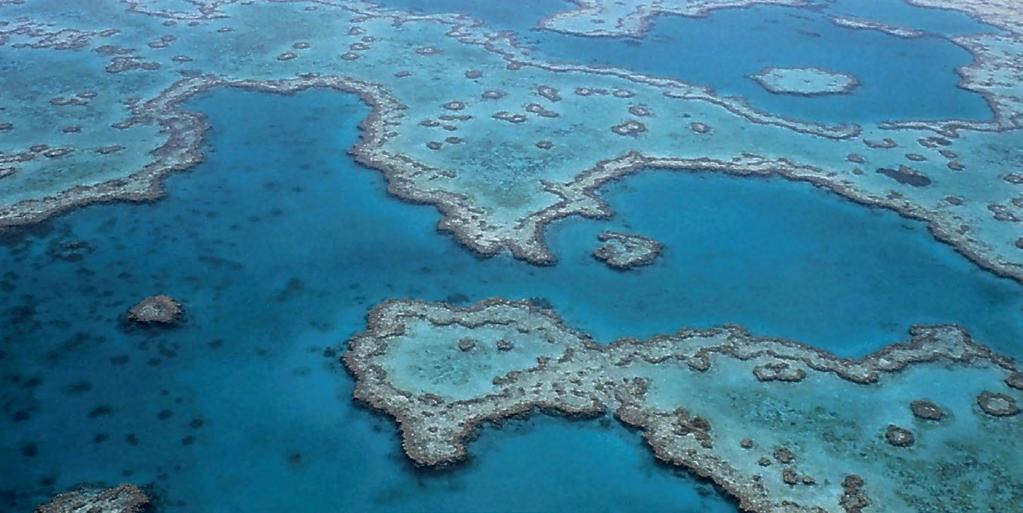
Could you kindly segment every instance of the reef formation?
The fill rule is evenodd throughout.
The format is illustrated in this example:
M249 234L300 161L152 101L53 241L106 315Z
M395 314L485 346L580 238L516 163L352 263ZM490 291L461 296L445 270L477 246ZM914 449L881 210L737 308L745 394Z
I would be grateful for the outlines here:
M128 313L128 320L145 325L173 325L180 321L183 314L183 310L179 302L170 296L161 294L145 298L131 308Z
M49 502L36 508L33 513L141 513L150 503L150 499L144 492L135 485L123 484L116 487L103 489L97 488L83 488L58 495Z
M663 245L657 241L643 236L610 231L599 233L598 240L602 243L593 253L594 257L615 269L626 270L651 264L663 249Z
M574 9L559 12L542 20L539 25L546 29L577 35L595 37L641 37L648 29L657 15L705 16L715 9L738 8L767 4L794 6L808 5L808 0L651 0L643 2L626 2L611 0L573 0Z
M833 24L847 28L856 29L877 30L897 37L908 38L913 38L920 37L924 35L923 31L877 21L847 16L840 16L831 18Z
M536 412L589 418L610 415L641 432L658 459L713 481L751 512L1009 511L1023 499L1023 471L1012 448L1023 431L1017 403L1020 399L1019 376L1012 361L971 340L963 330L952 325L915 327L908 342L891 345L861 360L844 359L792 341L754 337L738 327L683 331L646 340L622 339L605 346L564 325L554 313L525 303L494 299L466 308L415 301L390 301L377 306L369 315L368 330L352 338L343 362L357 379L354 397L393 417L400 427L403 450L417 464L430 466L457 463L467 457L467 444L483 424ZM956 383L937 392L937 383Z
M711 170L742 175L778 174L822 186L860 203L884 207L927 222L935 236L993 272L1023 281L1023 248L1018 231L1023 214L1023 173L1013 163L1019 161L1023 67L1019 15L1007 0L968 2L917 2L966 11L1007 31L956 36L954 41L974 53L976 61L960 69L963 88L985 96L995 116L989 121L941 120L856 121L831 125L782 118L698 85L622 70L542 61L520 48L513 34L497 32L463 15L415 15L357 1L239 1L191 2L142 0L99 2L88 9L57 9L30 3L0 3L0 51L13 70L0 76L0 90L20 92L0 115L0 228L34 223L71 208L99 201L157 199L162 193L161 180L167 173L191 168L202 159L201 144L206 127L203 117L182 107L184 101L215 87L238 87L285 94L314 86L359 94L375 111L363 124L364 137L352 151L361 162L386 174L390 192L405 200L435 205L444 214L438 228L483 256L506 251L531 263L548 264L557 260L543 240L546 225L565 216L608 217L613 213L597 193L602 184L645 169ZM612 2L580 2L580 8L600 6L599 18L627 33L657 13L704 14L711 9L762 3L750 1L653 2L623 11ZM564 27L564 15L543 22Z
M749 77L773 94L787 94L805 96L812 96L836 94L849 94L858 86L859 82L853 75L817 68L790 68L768 67Z

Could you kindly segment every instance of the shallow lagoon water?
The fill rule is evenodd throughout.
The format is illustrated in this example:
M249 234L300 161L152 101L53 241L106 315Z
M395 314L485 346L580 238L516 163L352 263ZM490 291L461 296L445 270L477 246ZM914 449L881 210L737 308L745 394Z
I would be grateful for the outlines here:
M830 20L831 16L858 15L873 20L880 12L884 21L935 32L958 34L998 31L962 13L910 6L901 0L886 0L882 10L876 1L851 0L822 4L819 10L768 5L716 10L705 17L659 16L643 38L584 37L536 29L540 18L571 8L566 2L544 0L512 13L491 3L468 0L425 2L418 0L385 0L388 7L426 12L463 12L498 29L515 31L536 56L548 61L616 67L652 76L673 78L712 88L720 95L744 97L754 108L784 117L827 123L863 123L901 119L933 120L948 119L990 120L992 113L981 95L959 88L956 67L971 64L972 54L948 40L932 35L910 40L871 30L858 30L835 26ZM817 67L851 74L861 82L852 94L809 97L771 94L748 77L767 67Z
M757 334L797 338L845 355L861 355L902 337L911 322L963 321L980 339L1009 354L1020 355L1022 287L984 272L930 237L920 224L853 204L807 185L777 179L752 180L702 173L646 173L605 188L618 216L609 223L570 219L551 228L550 240L562 262L551 268L533 267L504 256L481 261L433 228L439 216L432 207L407 205L387 196L381 174L356 166L344 152L357 138L355 125L368 111L353 97L319 90L288 97L220 90L191 103L212 121L205 164L167 180L168 197L152 204L96 206L76 211L0 248L3 413L0 428L0 509L24 511L56 491L84 481L155 483L169 512L512 510L525 511L735 511L731 504L690 479L658 467L636 433L598 423L544 419L518 423L505 430L488 429L470 449L477 455L469 465L443 473L414 471L403 456L391 422L351 403L351 380L337 362L337 348L363 325L368 307L389 296L465 302L497 295L547 298L570 323L606 341L621 335L645 336L689 326L741 323ZM596 232L608 228L630 229L666 242L666 254L654 266L631 273L614 272L591 258ZM170 331L125 329L118 319L136 300L158 291L180 298L188 309L185 325ZM56 260L46 253L55 243L84 239L94 248L76 261Z

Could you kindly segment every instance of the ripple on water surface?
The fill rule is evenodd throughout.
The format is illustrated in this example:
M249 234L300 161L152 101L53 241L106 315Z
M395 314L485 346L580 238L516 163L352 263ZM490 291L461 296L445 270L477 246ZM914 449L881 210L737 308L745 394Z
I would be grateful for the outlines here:
M963 321L984 340L1007 352L1023 330L1011 320L1020 307L1020 287L982 272L931 238L919 224L857 206L803 184L686 173L647 173L608 188L606 194L621 215L609 224L572 219L558 224L550 236L562 262L553 268L536 268L504 257L480 260L435 231L436 211L387 198L380 174L355 166L344 152L357 139L356 124L368 111L353 97L317 90L286 97L222 90L191 103L212 121L205 164L168 180L168 197L150 205L107 204L75 211L0 248L1 349L0 494L4 509L27 510L45 496L83 481L154 483L165 495L167 511L286 511L650 510L682 507L692 511L735 511L733 506L688 480L658 468L636 434L595 424L537 419L501 433L486 429L470 465L444 473L416 472L404 460L391 422L351 404L351 381L337 362L339 343L363 327L366 310L379 300L396 296L470 301L494 295L548 298L571 323L606 340L624 334L648 335L683 327L738 322L763 335L795 337L844 354L861 354L902 336L911 321ZM629 274L611 271L591 257L596 232L614 225L665 241L666 254L652 266ZM124 329L119 317L141 298L161 291L182 300L186 310L185 324L173 330ZM535 479L540 467L550 479Z

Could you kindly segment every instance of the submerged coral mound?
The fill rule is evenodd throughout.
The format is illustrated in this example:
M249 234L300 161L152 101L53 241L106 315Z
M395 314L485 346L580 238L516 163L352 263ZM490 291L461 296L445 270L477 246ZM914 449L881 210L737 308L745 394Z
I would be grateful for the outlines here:
M179 302L169 296L161 294L144 298L144 299L130 309L128 315L129 320L142 324L172 325L178 322L183 314L182 308Z
M104 489L84 488L58 495L49 502L36 508L33 513L139 513L150 503L149 497L138 487L130 484L123 484L116 487Z
M637 235L610 231L606 231L598 235L598 240L602 243L594 252L594 257L615 269L624 270L647 265L653 262L663 249L662 244L653 239Z
M494 299L464 309L437 302L395 301L380 304L370 313L368 330L354 337L343 361L357 379L354 397L396 418L406 454L419 465L444 465L465 459L467 442L483 423L536 411L590 417L612 415L625 424L640 429L657 458L710 479L737 499L744 510L759 512L1011 511L1023 500L1023 470L1011 448L1023 433L1023 422L1014 407L1021 394L1007 384L1017 374L1012 361L971 340L958 326L916 326L908 342L892 345L861 360L847 360L795 342L754 337L734 325L706 331L689 330L645 340L622 339L604 347L564 325L553 313L519 302Z

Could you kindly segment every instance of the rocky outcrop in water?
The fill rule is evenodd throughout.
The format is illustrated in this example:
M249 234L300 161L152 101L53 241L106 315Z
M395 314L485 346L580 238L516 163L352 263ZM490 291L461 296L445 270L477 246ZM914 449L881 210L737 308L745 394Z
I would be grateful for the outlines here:
M55 497L49 502L34 509L34 513L139 513L145 510L150 503L149 497L137 486L129 484L123 484L116 487L107 489L85 488L63 493Z
M598 240L602 243L593 253L594 257L615 269L626 270L651 264L661 252L663 248L662 244L655 240L637 235L607 231L598 235Z
M161 294L145 298L129 310L128 317L130 321L145 325L173 325L178 323L181 319L183 315L183 310L179 302L173 298L169 296Z

